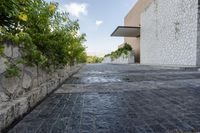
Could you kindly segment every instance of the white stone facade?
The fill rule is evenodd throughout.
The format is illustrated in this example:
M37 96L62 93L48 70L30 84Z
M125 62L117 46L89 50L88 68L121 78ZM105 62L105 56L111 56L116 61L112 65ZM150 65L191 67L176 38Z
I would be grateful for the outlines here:
M189 65L194 66L198 65L197 61L198 61L200 57L198 56L197 43L198 7L198 0L154 0L150 6L141 14L141 64L167 65Z

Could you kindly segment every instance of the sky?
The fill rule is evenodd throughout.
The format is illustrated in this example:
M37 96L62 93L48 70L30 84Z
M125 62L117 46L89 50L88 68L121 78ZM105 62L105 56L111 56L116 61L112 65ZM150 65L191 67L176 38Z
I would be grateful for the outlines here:
M86 33L87 37L86 36L87 41L83 44L87 47L86 51L87 50L88 55L105 56L104 55L109 53L117 49L119 45L123 43L123 38L119 38L113 37L110 36L112 32L116 29L117 26L122 26L124 23L124 18L136 2L138 0L54 0L53 1L54 2L58 2L59 4L59 8L63 11L69 12L71 20L79 20L80 28L80 33ZM45 1L49 2L53 0L49 0Z

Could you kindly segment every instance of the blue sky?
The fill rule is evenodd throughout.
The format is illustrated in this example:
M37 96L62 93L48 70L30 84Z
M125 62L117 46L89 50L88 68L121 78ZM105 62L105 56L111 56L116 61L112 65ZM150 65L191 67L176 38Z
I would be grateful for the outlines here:
M86 33L87 37L87 43L86 41L84 45L87 47L87 52L89 55L93 55L102 56L113 51L117 49L118 45L119 45L123 42L123 38L120 38L110 37L110 35L118 25L123 25L124 18L133 6L137 0L52 0L59 3L59 8L70 13L70 18L74 19L78 19L80 24L81 30L80 28L80 33ZM50 0L46 0L47 2L52 1Z

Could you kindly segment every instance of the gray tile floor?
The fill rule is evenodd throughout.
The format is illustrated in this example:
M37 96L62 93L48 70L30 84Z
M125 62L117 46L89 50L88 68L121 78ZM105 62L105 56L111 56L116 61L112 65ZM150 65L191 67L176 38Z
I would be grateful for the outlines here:
M200 73L196 71L184 71L177 69L162 68L150 66L134 65L118 65L99 64L95 65L87 65L78 73L69 80L60 88L38 106L20 122L15 127L8 132L11 133L89 133L169 133L191 133L200 131Z

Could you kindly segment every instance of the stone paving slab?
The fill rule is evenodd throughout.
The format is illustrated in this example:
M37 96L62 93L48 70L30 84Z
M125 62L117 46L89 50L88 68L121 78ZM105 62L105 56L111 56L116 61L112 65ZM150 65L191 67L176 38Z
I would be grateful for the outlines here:
M200 73L196 71L184 71L177 69L169 69L150 66L130 65L115 65L101 64L99 65L87 65L78 73L38 106L19 123L8 132L11 133L187 133L200 132ZM104 78L102 81L102 78L108 76L111 78ZM144 76L144 71L148 74ZM127 78L131 80L122 80ZM113 79L120 79L118 81Z

